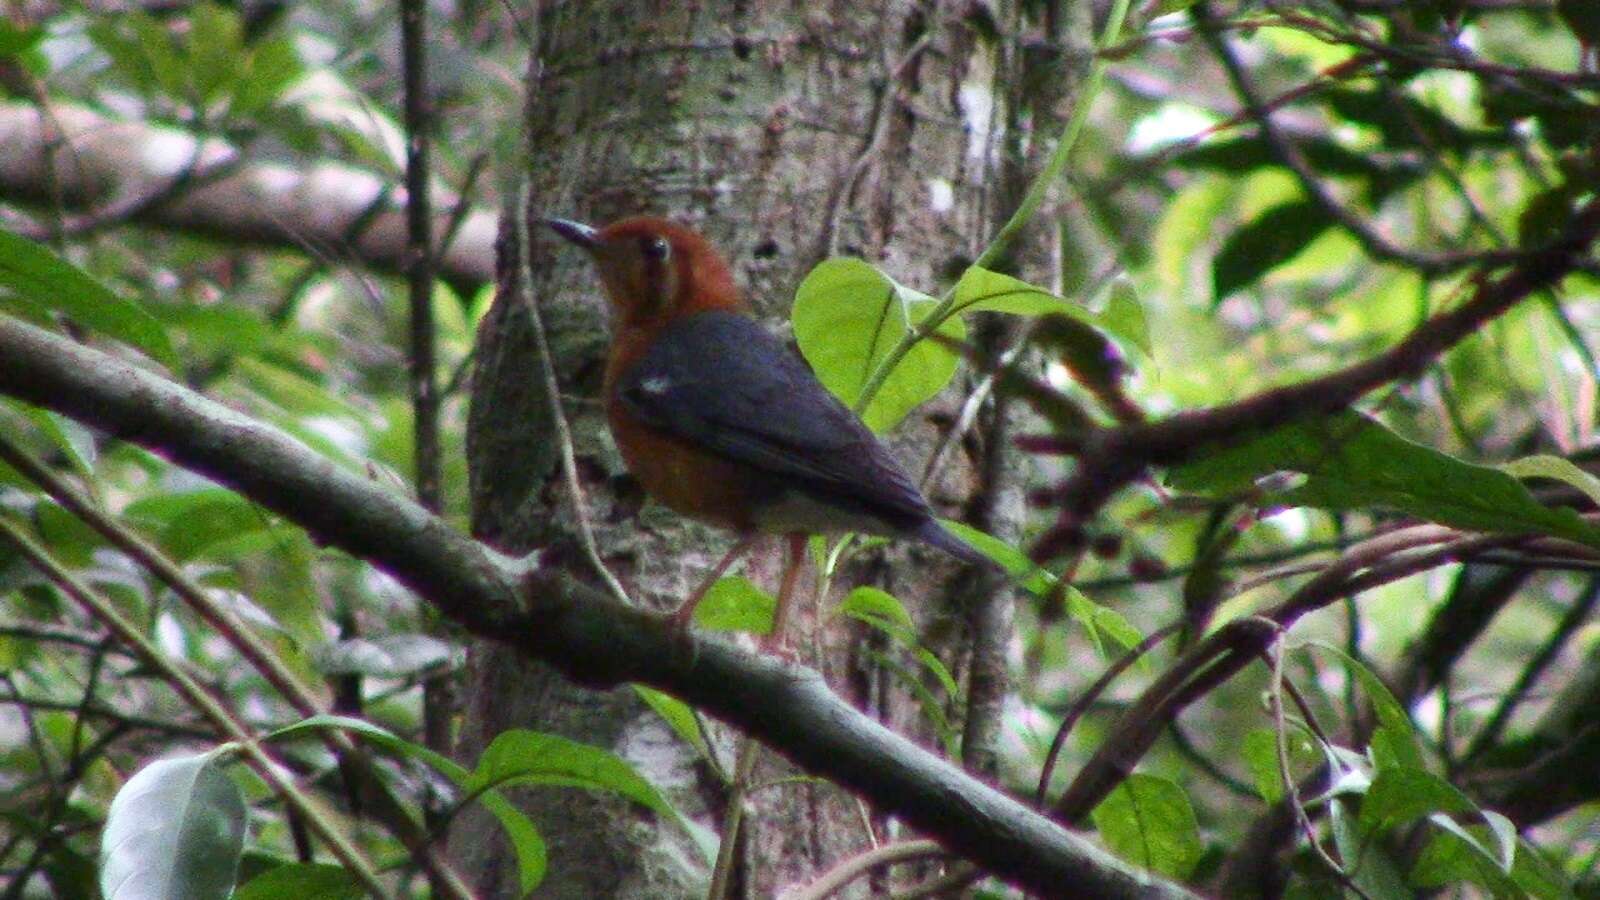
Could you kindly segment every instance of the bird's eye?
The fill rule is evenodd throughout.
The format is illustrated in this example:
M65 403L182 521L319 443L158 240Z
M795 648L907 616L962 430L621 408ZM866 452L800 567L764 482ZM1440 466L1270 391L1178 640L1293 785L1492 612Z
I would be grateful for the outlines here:
M658 236L645 239L642 249L646 257L657 262L664 262L669 258L671 249L670 245L666 238Z

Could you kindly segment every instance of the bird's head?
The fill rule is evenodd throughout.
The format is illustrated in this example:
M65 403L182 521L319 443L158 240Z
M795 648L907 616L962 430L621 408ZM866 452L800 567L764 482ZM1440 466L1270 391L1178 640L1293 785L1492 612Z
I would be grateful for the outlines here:
M640 216L623 219L599 229L570 220L553 218L544 221L562 237L587 251L594 261L608 294L614 319L625 325L664 320L708 309L743 309L743 304L726 264L704 238L690 229L661 218Z

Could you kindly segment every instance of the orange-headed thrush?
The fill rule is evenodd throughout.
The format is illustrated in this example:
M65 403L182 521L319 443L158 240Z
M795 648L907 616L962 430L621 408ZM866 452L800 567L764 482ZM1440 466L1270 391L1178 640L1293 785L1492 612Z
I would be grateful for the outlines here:
M560 236L589 252L611 301L612 341L604 378L604 401L612 434L628 468L651 496L680 513L734 530L743 538L678 613L684 625L700 596L758 533L790 535L790 563L781 588L773 635L779 635L806 533L848 532L916 538L965 561L988 561L941 527L919 489L857 415L826 390L804 361L752 318L725 262L699 233L661 218L632 216L600 229L562 219L545 220Z

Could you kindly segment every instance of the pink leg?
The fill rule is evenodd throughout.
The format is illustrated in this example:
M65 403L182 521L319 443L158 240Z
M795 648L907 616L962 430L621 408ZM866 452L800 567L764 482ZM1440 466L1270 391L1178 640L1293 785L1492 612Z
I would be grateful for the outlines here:
M806 544L806 534L797 532L787 535L787 556L777 598L772 629L763 644L768 648L782 655L785 651L785 631L796 583L805 556Z
M749 534L740 537L689 598L681 604L672 616L672 626L675 631L686 632L693 618L697 606L710 587L720 579L732 564L745 554L757 539L757 535Z

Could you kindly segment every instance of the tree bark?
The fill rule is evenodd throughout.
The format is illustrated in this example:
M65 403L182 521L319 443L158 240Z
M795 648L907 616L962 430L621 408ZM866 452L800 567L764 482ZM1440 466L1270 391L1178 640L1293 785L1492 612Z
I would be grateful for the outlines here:
M981 199L989 136L982 127L990 70L968 71L980 47L944 12L926 3L792 5L770 1L671 4L617 0L548 8L542 13L526 111L532 215L559 215L598 223L638 211L665 214L697 226L723 251L759 312L781 316L805 271L829 254L861 255L907 282L937 289L940 269L985 230ZM682 600L730 540L640 500L610 442L596 402L606 328L598 284L586 261L530 222L532 287L549 337L601 553L638 602L663 608ZM524 304L516 298L517 242L508 218L502 221L497 302L482 328L468 437L475 534L513 553L569 541L574 528ZM551 731L621 752L714 832L720 829L726 791L630 692L590 693L497 647L482 645L474 652L460 752L467 760L509 726ZM550 844L550 872L541 896L671 897L703 894L706 863L680 834L642 827L639 813L612 799L579 792L541 791L525 799ZM742 842L736 895L771 896L869 843L855 800L834 786L804 780L754 792ZM802 608L792 641L813 649L830 682L894 726L918 733L916 705L889 688L865 653L871 637L847 626L819 628L826 615ZM492 822L471 816L452 834L452 847L487 894L507 893L510 860ZM871 574L915 609L921 599L933 613L952 570L944 564L886 567L868 562L855 567L845 582ZM901 428L892 445L911 471L919 471L938 430L925 415ZM930 493L948 512L964 501L973 483L971 461L960 451ZM758 552L745 571L770 590L777 568L775 544ZM754 784L771 784L794 770L769 755L756 770ZM733 766L727 737L718 742L725 770ZM954 404L930 406L947 421Z

